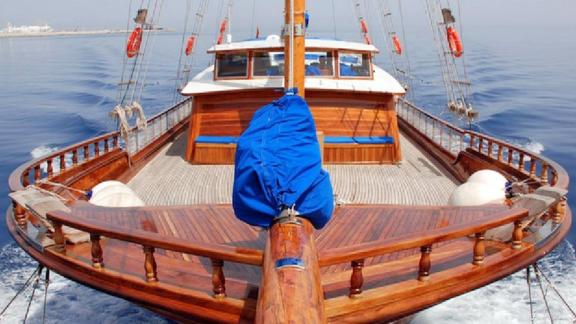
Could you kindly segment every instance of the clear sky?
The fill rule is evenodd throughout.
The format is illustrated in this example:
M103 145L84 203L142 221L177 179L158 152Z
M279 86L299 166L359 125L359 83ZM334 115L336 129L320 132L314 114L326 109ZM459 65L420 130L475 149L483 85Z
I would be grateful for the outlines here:
M79 28L84 29L118 29L126 25L130 0L0 0L0 27L5 27L8 22L18 25L48 24L58 30ZM462 9L465 20L465 26L472 28L507 26L520 26L539 24L544 26L567 27L575 30L574 41L576 41L576 0L461 0ZM265 34L275 33L279 30L283 0L234 0L234 27L252 29L255 24L259 25ZM308 7L316 23L316 28L320 26L333 30L334 16L338 22L338 30L345 30L351 27L347 24L354 21L348 17L353 17L352 1L344 0L308 0ZM164 0L164 8L160 24L176 30L182 28L187 0ZM425 24L424 0L402 0L407 24L420 25ZM211 0L209 10L212 15L207 17L206 28L212 28L222 16L222 12L216 15L223 0ZM131 0L134 7L157 0ZM454 8L459 3L455 0L443 0L442 3L450 2ZM388 0L392 7L397 7L398 0ZM194 9L200 0L191 0ZM368 0L360 3L376 3L376 0ZM334 2L336 15L332 14Z

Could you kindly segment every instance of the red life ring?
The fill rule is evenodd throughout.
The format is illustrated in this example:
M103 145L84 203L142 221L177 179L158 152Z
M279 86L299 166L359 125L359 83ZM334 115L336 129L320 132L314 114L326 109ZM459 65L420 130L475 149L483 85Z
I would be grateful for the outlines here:
M126 53L129 59L137 55L139 51L142 41L143 32L141 27L136 27L132 33L130 35L127 43L126 52Z
M190 36L187 42L186 48L185 51L186 56L188 56L192 53L195 43L196 37L194 36Z
M448 44L453 56L458 58L462 56L463 50L462 42L461 41L459 36L457 32L454 28L448 26L447 31Z
M218 39L217 37L217 42L216 42L218 45L223 43L223 34L219 34Z
M392 39L394 46L396 54L401 55L402 53L402 47L399 39L395 34L392 38Z
M371 37L367 34L365 34L364 37L365 43L369 45L373 44L372 43Z
M221 22L220 29L220 33L223 34L226 30L228 21L229 20L225 19Z
M361 29L362 33L366 34L368 33L368 29L366 21L364 19L360 19Z

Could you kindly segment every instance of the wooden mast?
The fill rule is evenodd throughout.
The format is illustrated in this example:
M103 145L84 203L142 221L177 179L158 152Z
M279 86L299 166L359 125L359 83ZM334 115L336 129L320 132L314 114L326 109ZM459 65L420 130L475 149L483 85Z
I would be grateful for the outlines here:
M327 323L324 307L324 295L322 290L317 251L313 235L314 228L308 220L292 216L274 223L269 230L269 234L266 244L262 269L262 279L259 291L255 323ZM304 97L305 93L304 85L305 49L305 0L285 0L285 26L290 26L284 30L285 54L285 88L297 87L299 96ZM292 47L291 28L294 32ZM289 64L294 64L292 70ZM295 27L290 27L293 22Z
M294 62L293 71L294 75L293 86L298 88L298 93L301 97L305 97L305 89L304 85L305 81L305 0L285 0L285 26L290 26L292 18L291 6L293 5L294 13L294 25L293 58L290 52L291 38L290 28L284 28L285 60L285 68L284 79L285 89L290 88L290 81L289 83L292 60Z

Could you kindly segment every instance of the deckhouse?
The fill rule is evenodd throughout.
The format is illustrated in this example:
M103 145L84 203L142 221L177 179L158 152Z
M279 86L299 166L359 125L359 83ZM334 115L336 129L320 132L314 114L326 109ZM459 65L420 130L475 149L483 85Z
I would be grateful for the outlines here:
M395 111L396 99L406 91L396 79L373 63L373 55L379 51L374 45L335 40L317 39L305 39L305 79L306 97L312 111L319 132L324 142L324 163L398 163L401 159L401 151L398 142L398 128ZM214 54L214 64L199 74L183 88L182 94L194 97L194 107L190 122L190 131L186 157L191 163L204 164L233 164L236 140L246 127L253 113L256 109L281 96L284 85L284 47L279 37L273 35L266 38L212 46L207 52Z

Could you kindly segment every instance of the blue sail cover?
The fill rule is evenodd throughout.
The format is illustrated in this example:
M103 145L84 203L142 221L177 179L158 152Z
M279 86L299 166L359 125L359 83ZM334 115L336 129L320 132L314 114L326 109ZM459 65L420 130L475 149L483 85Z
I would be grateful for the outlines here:
M285 208L294 206L301 216L311 221L316 229L322 228L329 220L333 211L333 192L328 173L321 168L321 159L314 121L306 102L299 95L286 95L276 101L265 106L256 111L248 127L238 140L236 156L233 192L233 207L237 217L248 224L269 228L274 218Z

